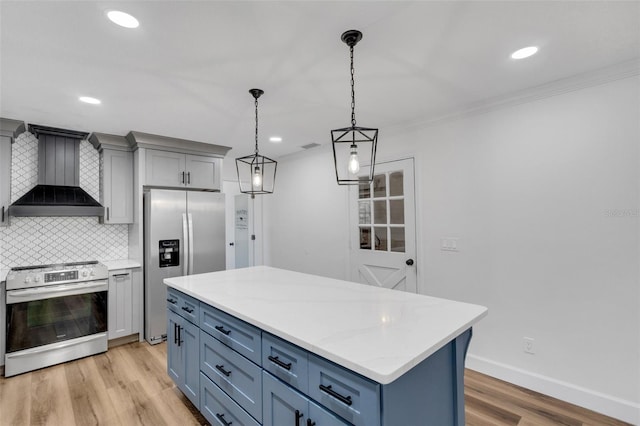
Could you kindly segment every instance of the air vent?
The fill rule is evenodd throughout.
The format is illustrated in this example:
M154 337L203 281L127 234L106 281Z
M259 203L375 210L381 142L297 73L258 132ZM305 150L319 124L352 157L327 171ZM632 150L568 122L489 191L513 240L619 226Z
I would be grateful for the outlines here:
M312 143L305 145L301 146L302 148L306 150L320 146L320 144L316 143Z

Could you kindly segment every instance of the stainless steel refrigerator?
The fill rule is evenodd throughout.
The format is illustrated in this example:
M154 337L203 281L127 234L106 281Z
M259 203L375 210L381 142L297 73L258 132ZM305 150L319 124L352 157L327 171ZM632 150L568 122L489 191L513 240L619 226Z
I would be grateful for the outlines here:
M166 339L166 285L162 282L165 278L217 271L225 269L225 217L224 194L211 192L153 189L144 191L144 254L145 258L144 281L145 339L152 344L159 343Z

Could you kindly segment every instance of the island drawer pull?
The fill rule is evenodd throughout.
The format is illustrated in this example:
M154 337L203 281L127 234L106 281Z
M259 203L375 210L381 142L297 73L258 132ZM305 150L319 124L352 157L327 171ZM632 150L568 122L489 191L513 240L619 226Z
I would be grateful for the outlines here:
M271 356L268 356L269 361L273 362L274 363L280 367L285 369L287 370L291 370L291 363L284 363L284 362L280 360L278 356L274 357L270 355Z
M183 310L190 314L194 312L194 309L191 309L185 306L183 306L182 309Z
M222 422L224 426L230 426L234 423L232 422L227 422L224 418L224 414L222 414L216 413L216 418Z
M304 415L303 413L302 413L298 410L296 410L295 413L295 424L296 426L300 426L299 421Z
M172 304L176 304L177 302L177 300L172 298L168 298L166 299L167 301L168 302Z
M316 422L315 422L308 418L307 421L307 426L316 426Z
M333 390L331 385L327 386L320 384L319 389L324 392L337 399L348 406L352 405L351 395L346 397L340 394Z
M224 369L224 365L216 365L215 368L222 373L227 377L229 377L231 373L232 372Z
M229 335L231 332L231 330L228 330L224 329L224 327L220 325L213 327L220 332L226 335Z

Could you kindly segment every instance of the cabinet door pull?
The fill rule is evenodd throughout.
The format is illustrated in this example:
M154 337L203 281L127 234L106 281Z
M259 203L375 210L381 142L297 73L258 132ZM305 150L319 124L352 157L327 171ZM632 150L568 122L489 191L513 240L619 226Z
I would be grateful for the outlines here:
M166 299L167 301L168 302L172 304L176 304L177 302L177 300L172 298L168 298Z
M227 377L229 377L231 373L232 372L224 369L224 365L216 365L215 368L222 373Z
M298 410L296 410L295 413L295 426L300 426L299 420L303 417L303 413L302 413Z
M177 323L174 323L174 344L178 344L178 338Z
M182 309L183 310L190 314L191 314L195 311L194 310L193 308L188 308L187 306L183 306Z
M268 358L269 360L277 365L282 368L283 368L290 371L292 363L285 363L278 358L280 357L274 357L270 355Z
M183 341L181 337L181 331L183 327L179 326L178 327L178 346L181 346L181 343L183 343Z
M190 172L187 172L187 184L188 184L192 183L190 181Z
M181 172L181 183L184 184L185 182L185 172L183 172L185 171Z
M218 326L213 327L220 332L226 335L229 335L231 332L231 330L227 330L222 326L218 325Z
M106 210L106 220L109 221L109 207L107 207Z
M319 384L319 389L324 392L348 406L351 406L352 404L351 396L346 396L346 397L340 394L333 390L331 385L327 386L325 386L321 384L320 386Z
M307 425L305 426L316 426L316 422L311 420L311 419L308 418L306 423Z
M230 426L234 423L232 422L227 422L224 418L224 414L222 414L216 413L216 418L225 426Z
M122 273L118 274L113 274L112 276L117 279L120 278L128 277L129 275L129 273Z
M1 222L4 222L5 220L5 206L2 206L2 218Z

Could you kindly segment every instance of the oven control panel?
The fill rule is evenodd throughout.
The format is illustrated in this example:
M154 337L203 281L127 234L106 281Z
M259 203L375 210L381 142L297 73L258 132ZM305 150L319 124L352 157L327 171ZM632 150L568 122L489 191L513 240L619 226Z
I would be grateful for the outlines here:
M78 262L62 264L46 265L23 267L14 267L8 273L6 279L6 290L12 290L30 288L41 286L101 280L108 279L108 268L103 264L96 261L90 261L88 262Z
M70 270L66 271L47 273L44 274L44 282L47 283L57 282L61 281L76 280L78 279L78 270Z

